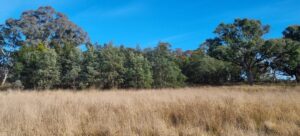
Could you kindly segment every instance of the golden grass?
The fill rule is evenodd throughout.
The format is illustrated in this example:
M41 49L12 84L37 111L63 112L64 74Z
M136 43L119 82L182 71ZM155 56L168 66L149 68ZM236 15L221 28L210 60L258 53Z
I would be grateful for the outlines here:
M112 135L121 135L172 136L189 136L187 135L204 136L216 135L225 136L248 136L265 135L296 136L300 136L300 87L286 87L274 86L270 87L258 86L251 87L247 86L235 86L231 87L208 87L176 89L148 90L133 91L128 90L102 91L91 90L78 92L57 90L58 91L45 91L41 92L31 91L22 92L18 91L0 92L0 136L5 135L26 135L30 136L39 135L97 135L101 136Z

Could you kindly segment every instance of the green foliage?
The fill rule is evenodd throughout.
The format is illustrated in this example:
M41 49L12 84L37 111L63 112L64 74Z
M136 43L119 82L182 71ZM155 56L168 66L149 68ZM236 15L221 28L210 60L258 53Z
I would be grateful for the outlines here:
M120 88L124 81L123 75L125 74L126 70L124 66L125 58L124 54L121 52L120 48L114 47L113 48L112 44L107 44L109 45L106 45L97 52L98 56L97 60L100 64L98 69L100 72L100 80L99 78L100 83L98 83L98 87L99 85L103 88L107 88L105 89L112 88Z
M62 44L66 42L71 43L77 46L88 41L87 34L79 27L70 21L68 19L64 14L55 11L52 7L47 6L45 7L40 7L36 10L31 10L23 12L19 19L7 19L6 24L9 28L14 34L18 34L19 37L23 36L26 38L23 42L23 44L31 44L36 45L34 44L42 43L50 47L64 45Z
M300 25L295 25L293 26L289 26L288 29L287 27L283 33L284 34L284 38L293 40L295 42L290 45L296 48L290 56L290 60L287 65L288 65L292 68L289 70L282 70L286 72L288 71L292 71L289 73L291 73L296 77L297 82L300 82L300 49L300 43L299 45L300 39Z
M184 80L185 82L186 78L182 73L180 68L175 62L175 55L172 54L169 48L170 45L167 43L159 43L157 47L154 50L146 51L146 55L152 66L153 76L153 81L154 79L153 86L154 88L173 87L179 87L184 85Z
M56 50L59 55L58 60L60 70L60 76L61 82L59 86L63 88L74 88L72 89L78 88L80 82L79 77L81 69L82 54L80 50L75 46L71 44L65 44L61 47L57 47Z
M147 59L140 53L132 49L127 49L123 47L114 47L111 43L103 47L88 45L88 50L84 54L84 58L82 66L81 79L81 87L98 87L107 89L112 88L150 88L153 81L152 78L151 67Z
M253 84L254 77L256 72L261 71L256 67L266 59L261 54L261 49L264 44L262 37L265 34L269 31L269 25L263 26L259 20L240 19L236 19L233 24L226 24L222 23L216 28L215 33L217 34L217 38L214 39L213 42L208 42L208 46L211 47L208 52L218 59L222 59L222 60L230 62L239 66L245 71L249 84Z
M265 41L263 35L269 32L269 26L262 24L259 20L245 19L235 19L233 23L226 24L222 23L216 28L214 32L217 36L206 41L199 49L184 51L180 49L173 51L168 43L160 43L154 48L143 50L139 48L135 49L113 46L111 43L103 46L94 45L90 44L87 34L79 27L73 23L64 15L56 11L51 7L41 7L36 10L24 11L19 19L8 19L5 23L0 25L0 77L4 88L10 87L32 89L65 88L80 89L93 87L106 89L115 88L154 88L177 87L183 86L187 83L192 84L215 84L234 83L246 78L249 84L253 84L254 80L261 81L272 81L276 76L276 72L280 72L291 77L296 77L297 82L300 82L300 25L288 26L283 32L284 38ZM76 47L83 44L87 44L87 51L82 51ZM8 83L5 82L7 78Z
M274 70L278 70L283 72L287 75L289 76L296 77L296 79L299 83L300 79L300 42L295 41L288 39L278 39L274 40L270 40L266 42L265 47L266 48L268 49L268 52L266 52L266 55L270 56L270 57L272 60L270 64L271 68Z
M153 82L152 75L151 66L148 60L141 54L131 49L123 49L123 53L124 53L126 58L124 66L125 66L126 70L124 77L124 80L123 87L128 88L151 88L151 86Z
M284 37L284 38L289 39L296 41L299 41L300 43L300 25L292 25L294 26L290 26L285 29L283 33Z
M59 73L57 65L57 57L58 57L55 51L55 50L47 48L42 44L40 44L36 46L23 46L20 50L15 57L15 62L14 60L15 65L14 70L15 78L18 79L23 83L25 88L44 89L49 89L54 87L59 81Z
M205 54L200 50L195 50L189 59L189 63L183 68L184 73L188 78L187 82L189 83L196 84L222 84L235 81L239 81L240 77L240 70L229 63L224 61L218 60L209 56Z
M96 50L94 46L90 44L88 44L87 47L87 52L86 50L83 54L83 59L82 63L81 68L82 69L80 75L80 88L87 88L94 87L98 86L96 84L100 82L100 72L99 65L100 65L98 61L97 60L97 54Z

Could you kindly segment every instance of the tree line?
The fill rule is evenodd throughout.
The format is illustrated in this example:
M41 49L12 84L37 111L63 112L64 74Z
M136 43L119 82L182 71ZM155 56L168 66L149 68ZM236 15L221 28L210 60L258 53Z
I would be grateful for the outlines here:
M222 23L218 25L214 32L216 36L208 39L195 50L184 51L180 49L173 50L168 42L159 42L156 47L143 49L137 48L129 48L122 45L116 47L112 42L102 45L91 43L87 33L75 24L70 21L64 14L56 11L51 7L41 7L36 10L24 11L19 19L7 19L4 24L0 24L0 66L1 88L39 89L54 89L58 88L69 89L102 88L102 89L119 88L154 88L179 87L187 85L195 85L210 84L214 85L221 84L246 82L251 85L257 82L275 82L279 80L284 80L300 82L300 25L296 25L288 26L283 32L283 38L266 40L262 37L269 32L271 26L262 24L259 20L251 19L236 19L231 23ZM78 47L84 45L84 50ZM290 77L286 79L282 79L283 76Z

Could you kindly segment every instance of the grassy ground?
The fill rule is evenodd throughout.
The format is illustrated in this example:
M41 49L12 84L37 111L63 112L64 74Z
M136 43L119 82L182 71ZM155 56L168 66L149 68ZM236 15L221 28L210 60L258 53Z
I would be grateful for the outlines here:
M248 136L265 135L296 136L300 136L300 87L290 87L274 86L270 87L258 86L233 86L229 87L209 87L177 89L145 90L136 91L132 90L104 91L106 92L93 90L77 92L67 91L46 91L40 92L32 91L22 92L16 91L0 92L0 135L26 135L30 136L39 135L125 135L169 136L176 135L189 136L187 135L204 136L216 135L225 136Z

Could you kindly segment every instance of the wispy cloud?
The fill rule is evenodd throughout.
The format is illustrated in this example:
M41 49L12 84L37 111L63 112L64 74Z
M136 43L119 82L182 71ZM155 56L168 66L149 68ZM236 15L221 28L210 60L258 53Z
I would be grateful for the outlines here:
M132 15L135 15L143 11L146 7L144 3L134 2L136 3L130 3L126 5L117 6L117 7L104 8L100 7L97 5L90 7L83 11L77 14L74 18L92 18L96 19L103 18L111 18L120 17L124 17Z
M141 3L131 3L131 4L115 8L111 9L106 11L99 15L103 16L110 17L125 16L135 14L139 12L145 8L145 5Z

